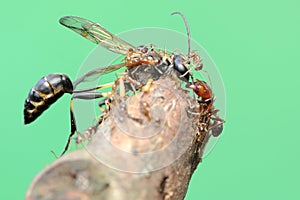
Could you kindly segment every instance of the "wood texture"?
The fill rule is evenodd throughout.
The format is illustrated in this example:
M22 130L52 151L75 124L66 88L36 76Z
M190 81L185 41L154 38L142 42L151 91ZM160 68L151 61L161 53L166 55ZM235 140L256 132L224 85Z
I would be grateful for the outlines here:
M98 126L85 148L69 153L58 159L34 178L26 196L26 200L47 199L115 199L119 200L138 199L184 199L187 191L189 182L193 173L201 159L201 147L197 130L198 116L188 111L197 104L193 98L189 97L188 92L180 87L180 81L170 77L165 77L153 82L149 92L141 92L125 99L117 96L110 106L111 110L102 124ZM141 106L144 101L149 107Z

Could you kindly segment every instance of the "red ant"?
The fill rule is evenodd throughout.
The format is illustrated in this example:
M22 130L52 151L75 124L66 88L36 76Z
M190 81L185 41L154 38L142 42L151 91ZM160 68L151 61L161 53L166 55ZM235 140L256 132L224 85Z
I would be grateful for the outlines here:
M219 117L217 113L220 111L216 109L215 109L213 105L215 99L214 99L213 95L212 90L208 85L207 83L198 79L196 79L196 81L192 83L188 83L186 86L187 88L191 88L198 97L197 102L199 103L198 112L202 114L201 115L199 122L200 127L199 125L200 132L204 131L206 132L210 130L212 131L212 136L216 137L220 135L223 129L223 123L225 123L225 121Z

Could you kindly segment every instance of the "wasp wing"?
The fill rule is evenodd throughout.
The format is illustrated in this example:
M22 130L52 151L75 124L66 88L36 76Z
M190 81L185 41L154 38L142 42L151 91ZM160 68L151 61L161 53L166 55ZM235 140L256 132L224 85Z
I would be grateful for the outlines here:
M88 72L73 82L73 87L76 88L80 83L88 81L92 81L104 74L109 73L121 68L122 67L126 66L126 64L124 63L119 63L121 64L112 65L110 66L97 68Z
M66 16L64 17L63 17L59 20L60 24L61 24L66 27L69 28L92 42L100 45L107 49L116 53L123 54L127 54L129 49L134 49L136 48L118 37L112 34L98 24L86 19L75 16Z

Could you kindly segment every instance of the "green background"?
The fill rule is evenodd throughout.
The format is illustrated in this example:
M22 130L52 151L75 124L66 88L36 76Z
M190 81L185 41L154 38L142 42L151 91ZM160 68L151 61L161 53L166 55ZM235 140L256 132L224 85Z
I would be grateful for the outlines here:
M229 0L225 1L178 1L155 0L149 1L41 1L34 0L30 1L6 1L1 3L1 18L2 22L0 42L1 48L1 123L2 133L0 179L0 199L23 199L26 191L32 179L37 173L54 160L50 150L60 152L65 143L69 127L69 97L63 97L37 121L29 126L23 126L23 104L30 88L44 75L55 72L63 72L74 78L78 68L95 45L75 35L58 24L58 19L65 15L75 15L99 21L113 33L117 33L131 29L151 26L167 28L185 33L181 21L177 18L168 16L172 11L181 11L187 16L193 39L199 42L207 51L218 66L225 85L227 98L227 112L225 130L214 149L199 166L191 181L186 199L299 199L300 166L299 157L300 132L297 127L299 119L299 66L300 4L298 0L273 1L269 0L263 1L254 0L250 1Z

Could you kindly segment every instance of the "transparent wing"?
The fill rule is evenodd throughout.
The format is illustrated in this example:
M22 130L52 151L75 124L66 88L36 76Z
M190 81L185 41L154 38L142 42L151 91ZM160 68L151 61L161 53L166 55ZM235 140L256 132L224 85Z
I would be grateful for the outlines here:
M130 49L134 49L136 48L123 40L112 34L98 24L86 19L74 16L64 16L66 17L62 17L59 21L62 25L68 28L69 28L94 43L98 44L111 51L121 54L127 54L128 50Z
M119 63L121 64L112 65L110 66L97 68L88 72L73 82L73 87L76 88L80 83L88 81L92 81L104 74L109 73L116 70L121 68L122 67L126 66L126 64L124 63Z

